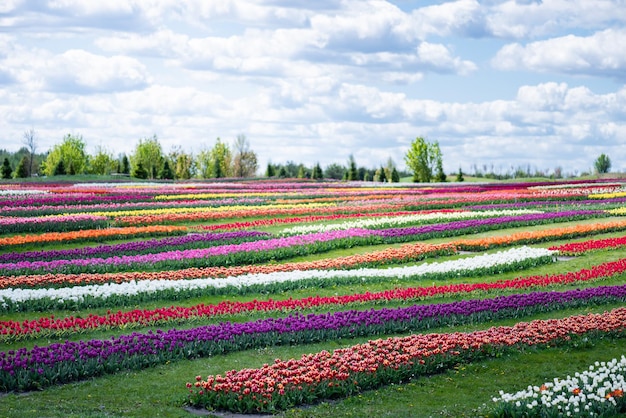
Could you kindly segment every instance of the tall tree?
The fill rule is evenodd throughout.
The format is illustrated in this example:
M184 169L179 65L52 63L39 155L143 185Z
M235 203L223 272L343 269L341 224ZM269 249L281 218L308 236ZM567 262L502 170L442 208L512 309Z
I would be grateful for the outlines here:
M171 180L174 179L174 174L170 167L169 162L168 160L165 160L161 169L159 173L159 178L162 179L167 179Z
M2 179L11 179L13 170L10 163L8 158L6 157L5 156L2 166L1 171L1 175Z
M94 153L89 160L89 172L93 174L100 175L106 175L111 173L115 168L116 162L114 158L112 153L103 146L99 145L96 149L95 155Z
M195 169L195 160L192 154L189 154L183 151L182 147L178 146L179 147L173 147L168 156L170 163L170 167L173 167L173 173L175 178L180 179L189 179L193 176Z
M17 168L16 171L16 178L25 178L29 177L29 173L28 169L29 159L25 156L23 156L19 163Z
M33 167L34 159L37 148L37 144L36 131L32 127L25 131L23 135L23 143L27 148L29 152L28 176L33 176Z
M48 155L44 163L44 172L48 175L54 175L58 165L62 160L65 173L71 175L82 174L86 171L88 162L88 156L85 150L85 142L81 135L75 135L67 134L61 143L54 146Z
M131 157L132 164L136 171L138 164L141 163L143 169L147 172L148 178L153 179L157 177L157 175L161 169L164 161L162 147L155 133L151 138L144 138L139 140Z
M215 178L228 177L232 175L232 156L229 146L218 137L214 146L212 149L203 148L199 153L196 159L196 166L198 171L198 175L202 178Z
M276 174L276 170L274 166L270 161L267 166L266 171L266 177L270 178L275 176Z
M325 168L324 173L324 177L327 178L340 180L344 178L344 174L347 170L346 167L342 166L341 164L335 163L331 163Z
M359 175L356 162L355 163L354 155L350 154L348 163L347 180L350 181L354 181L359 180Z
M312 172L312 179L318 180L322 180L324 176L320 165L319 162L315 164L315 165Z
M433 178L433 173L436 169L439 176L445 176L443 169L442 154L439 145L437 141L431 143L421 137L417 137L412 143L405 156L405 161L408 167L413 173L413 182L430 182Z
M258 162L256 153L250 149L250 145L245 135L239 134L236 139L234 144L233 175L236 177L253 177L258 169Z
M121 162L121 173L126 174L130 174L130 163L128 158L126 154L123 154Z
M611 167L611 161L609 157L605 154L603 152L595 161L594 165L596 170L598 174L608 173Z

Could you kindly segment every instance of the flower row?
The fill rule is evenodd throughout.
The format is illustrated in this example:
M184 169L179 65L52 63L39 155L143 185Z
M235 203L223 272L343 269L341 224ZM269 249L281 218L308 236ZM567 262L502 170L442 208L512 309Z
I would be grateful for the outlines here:
M21 235L17 235L4 238L0 237L0 247L51 242L66 242L71 241L98 240L121 237L133 237L163 235L170 235L183 234L187 232L189 228L182 226L176 226L154 225L155 226L132 227L127 227L100 229L94 229L64 232L54 232L39 234Z
M521 209L519 210L485 211L473 211L437 212L389 217L389 216L343 222L341 223L307 225L299 226L283 229L280 233L285 235L302 234L335 230L342 230L354 228L386 228L395 227L401 225L427 223L439 223L444 221L453 220L495 217L508 216L512 216L535 213L543 213L540 211L536 211Z
M440 280L445 278L498 273L554 262L551 250L523 247L497 253L480 255L437 263L382 269L332 270L314 270L241 275L233 277L184 280L143 280L120 283L54 288L31 289L11 288L0 290L0 310L13 311L37 310L44 311L53 308L77 309L78 308L130 304L153 299L179 299L212 293L233 292L240 294L250 290L255 291L262 288L265 292L272 293L292 288L315 287L327 287L333 285L351 283L378 282L402 279L414 279L424 277ZM364 300L376 300L372 294L367 294ZM214 308L202 305L202 310L207 309L212 312ZM307 303L312 303L318 298L309 298ZM350 297L350 302L357 302L356 298ZM386 297L387 293L383 292L380 297Z
M561 292L541 292L429 305L415 305L403 308L360 311L354 310L304 315L296 313L282 318L271 318L241 323L226 322L189 329L134 333L104 340L73 341L0 352L0 390L21 390L79 379L126 369L137 369L177 359L211 355L222 352L235 351L269 345L300 344L361 335L380 335L418 329L427 329L452 323L474 323L561 309L573 306L592 306L626 300L626 285ZM612 316L603 320L601 326L594 321L592 326L580 317L576 329L567 324L558 326L559 338L567 337L570 332L586 332L594 329L608 331L613 330L626 331L626 308L614 310ZM522 341L528 338L541 339L545 342L555 338L550 332L533 335L538 330L523 336Z
M64 214L62 215L55 215L32 217L0 217L0 234L9 234L27 232L60 232L87 229L107 228L110 222L106 217L88 214L80 214L72 215Z
M626 246L626 236L622 237L594 240L588 240L581 242L568 243L557 246L550 247L550 250L558 251L560 253L564 255L575 255L591 251L609 248L614 249Z
M23 287L82 285L98 283L120 283L138 280L178 280L208 277L225 277L253 273L268 273L272 272L319 269L332 269L351 268L363 266L379 266L401 262L416 261L428 257L434 257L455 254L456 250L453 244L406 244L398 248L389 248L382 250L342 257L305 262L296 262L279 264L257 265L248 265L225 267L190 268L171 271L165 271L110 273L55 274L8 276L0 276L0 288Z
M511 394L500 391L499 396L492 399L496 404L493 413L494 417L505 417L522 416L526 417L569 416L573 417L608 416L615 416L619 413L626 411L626 399L624 395L626 388L626 356L622 355L621 359L613 359L607 362L596 362L585 371L562 379L556 378L539 386L529 386L524 390Z
M254 231L232 231L234 232L211 233L199 233L141 241L134 241L110 245L101 245L94 247L86 247L64 250L47 250L0 254L0 263L13 263L38 260L69 259L122 254L143 254L158 251L176 250L207 247L216 245L233 244L253 240L267 239L271 237L269 233Z
M590 333L618 333L622 335L626 332L626 308L619 308L603 314L578 315L561 319L539 320L526 323L522 322L510 327L498 327L467 333L421 334L371 341L329 353L325 351L284 361L277 359L273 364L254 369L233 370L222 375L208 376L204 381L199 375L194 383L186 384L190 391L188 401L191 405L244 413L277 411L303 404L308 404L341 396L353 395L361 391L435 372L459 363L493 355L507 349L552 344Z

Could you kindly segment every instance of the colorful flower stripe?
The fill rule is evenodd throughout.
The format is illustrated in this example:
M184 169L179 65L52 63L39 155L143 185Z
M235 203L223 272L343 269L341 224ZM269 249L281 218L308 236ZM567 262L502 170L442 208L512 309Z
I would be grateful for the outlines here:
M157 225L153 226L133 227L126 227L102 229L47 233L31 235L20 235L3 238L0 238L0 247L27 244L48 242L86 240L100 239L104 238L138 236L160 234L182 234L188 231L188 228L183 226L168 226Z
M362 218L391 217L407 215L411 215L433 213L451 213L461 211L457 209L441 209L437 210L429 210L417 212L402 211L375 213L354 213L344 214L322 215L314 215L301 217L261 219L252 221L238 222L213 225L201 225L194 228L205 230L218 230L225 229L229 230L236 229L244 229L253 227L268 226L283 224L299 223L314 222L352 218Z
M550 250L557 251L564 255L576 255L587 252L602 249L610 248L612 249L626 246L626 236L623 237L594 240L589 240L581 242L568 243L557 246L550 247Z
M626 207L622 207L620 208L607 211L607 213L612 214L610 215L615 215L619 216L626 215Z
M317 209L304 205L303 207L295 206L291 208L269 208L263 209L262 207L254 209L250 207L246 209L217 212L185 213L172 213L157 215L133 216L125 216L115 219L121 223L130 225L143 224L148 224L170 222L197 222L209 220L214 220L234 218L257 217L272 216L315 215L321 211L318 207ZM395 211L405 209L406 203L399 202L392 204L384 203L363 205L358 207L340 206L332 206L329 204L323 208L323 212L330 213L366 213L382 211ZM416 210L421 210L424 208L419 208Z
M254 231L238 231L234 232L210 233L195 233L186 235L141 241L134 241L112 245L101 245L94 247L87 247L65 250L49 250L5 253L0 255L0 263L13 263L38 260L49 260L63 258L69 259L74 258L92 257L100 255L139 253L153 252L173 247L180 249L194 244L200 246L220 245L226 242L248 240L253 238L258 239L263 239L271 237L270 233Z
M617 191L609 193L604 193L592 194L588 196L591 199L610 199L620 197L626 197L626 191Z
M108 339L60 343L28 349L24 348L7 352L0 352L0 390L22 390L128 369L141 368L177 359L284 343L305 343L352 335L385 334L402 330L447 325L449 321L464 322L485 321L533 311L533 305L541 310L566 308L571 302L575 305L595 305L603 301L612 302L626 298L626 285L561 292L550 292L505 296L493 299L481 299L431 305L415 305L404 308L359 311L353 310L322 314L293 314L283 318L271 318L242 323L225 322L190 329L135 333ZM525 334L519 342L534 344L555 340L553 332L559 328L558 338L565 338L571 333L583 333L593 330L626 332L626 308L613 310L614 315L604 319L602 327L595 321L588 323L581 315L577 327L573 327L564 320L543 321L547 327L550 322L560 322L559 327L550 329L549 334L534 342L526 341L533 334Z
M62 232L83 229L105 228L109 226L109 221L106 217L88 214L64 214L60 215L54 215L34 217L0 217L0 234L18 233L27 232Z
M235 287L238 293L242 293L246 288L263 286L267 292L276 293L270 286L279 283L296 283L297 288L316 286L325 287L329 284L375 282L396 279L418 278L423 276L439 280L450 277L466 277L472 275L494 274L556 261L549 250L523 247L493 254L485 254L437 263L382 269L334 270L315 270L246 275L224 278L212 278L188 280L148 280L57 288L26 289L12 288L0 290L0 306L4 311L49 310L55 308L76 309L86 306L96 307L122 303L133 304L133 299L144 301L148 299L166 298L167 294L173 294L177 300L181 300L187 296L191 297L213 293L212 289ZM379 294L367 294L363 297L370 301L386 298L387 291ZM352 296L330 298L327 302L351 300ZM393 291L404 298L411 294L410 290ZM285 309L289 309L290 303L294 303L294 308L300 306L301 302L282 302ZM314 303L325 298L306 298L305 304ZM257 306L274 306L274 302L262 302ZM273 287L280 290L294 287L289 286ZM202 305L202 309L213 310L211 306ZM427 291L440 289L434 286ZM231 307L230 301L223 304ZM415 291L422 292L421 288ZM457 289L454 293L462 291Z
M399 225L438 222L448 221L455 219L466 219L523 215L526 214L538 214L544 212L522 209L518 210L484 211L458 211L445 213L436 211L424 214L415 214L391 217L387 216L379 217L371 219L363 219L339 223L327 224L320 224L297 226L281 230L280 233L285 235L321 232L335 230L343 230L353 228L368 228L395 227Z
M116 203L79 204L71 205L51 205L2 207L3 215L8 215L15 216L16 213L22 216L27 216L31 214L50 214L69 213L91 211L101 212L106 211L116 211L138 209L150 209L182 207L210 207L230 205L258 205L264 203L264 199L240 197L236 199L222 199L209 202L172 201L164 202L145 201Z
M264 252L282 248L302 246L350 238L365 238L375 235L372 230L362 229L352 229L345 231L336 231L263 240L233 244L229 244L197 249L180 250L134 255L125 255L102 258L63 259L48 261L25 261L0 264L0 269L6 272L19 271L46 271L50 272L69 267L85 267L92 269L97 266L105 266L109 269L123 270L127 267L132 268L145 265L159 265L164 262L197 259L202 259L206 261L210 257L214 257L243 252Z
M0 340L13 340L31 336L61 337L88 330L103 328L107 329L121 327L125 329L131 326L152 326L174 321L178 322L213 316L256 311L270 313L274 311L285 311L324 307L331 305L345 306L356 304L379 301L413 300L424 296L423 288L409 288L383 292L348 295L336 297L314 297L296 300L236 302L226 301L216 305L206 305L202 304L190 307L179 306L152 310L135 310L128 312L109 313L105 315L90 314L84 318L67 317L65 318L45 317L34 320L14 321L0 321ZM600 297L613 297L622 298L626 297L626 287L620 286L594 288L582 290L578 289L565 292L538 292L529 294L502 296L490 300L493 304L486 304L479 300L470 300L434 305L419 305L409 308L397 308L402 312L423 310L428 312L418 317L421 322L433 312L435 316L443 316L442 310L432 310L432 306L439 306L468 315L485 310L506 309L520 308L541 304L563 304L578 299L588 299ZM383 310L370 312L387 312Z
M613 222L586 224L581 224L558 228L554 228L536 231L527 231L515 233L507 235L497 236L475 239L464 239L453 241L452 244L456 245L459 250L483 250L499 246L515 244L520 244L537 243L554 239L569 238L604 232L614 231L618 231L626 229L626 221L611 221Z
M89 212L98 215L119 218L133 217L158 216L162 215L167 216L184 215L188 214L192 215L197 213L201 214L206 212L217 215L222 212L235 213L257 212L262 213L276 211L284 211L304 209L313 212L319 212L321 208L335 207L335 204L314 204L292 205L287 205L268 204L268 205L251 206L251 205L207 207L191 207L187 206L151 209L145 209L117 211Z
M297 270L326 269L353 268L359 266L377 266L404 261L413 261L420 260L429 256L438 256L455 254L456 250L452 244L418 244L406 244L398 248L391 248L364 254L359 254L343 257L306 262L299 262L265 265L249 265L225 267L192 268L173 271L84 274L56 274L9 276L0 276L0 288L19 287L32 287L56 285L83 285L99 283L120 283L139 280L180 280L193 278L238 276L243 274L268 273L281 271L285 272Z
M626 410L626 399L624 395L626 388L626 356L622 355L620 359L613 359L607 362L597 362L582 373L576 372L574 377L568 376L564 379L555 378L538 386L528 386L526 390L511 394L500 391L498 397L492 398L496 404L492 416L500 418L522 416L532 418L567 416L582 418L593 416L617 416Z
M457 363L487 356L491 353L519 347L552 344L590 333L624 333L626 326L626 308L619 308L603 314L578 315L561 319L537 320L528 323L520 322L511 327L504 326L466 333L434 334L421 334L377 340L343 349L335 350L332 354L326 351L302 356L299 360L276 361L257 369L245 369L229 371L224 375L209 376L205 381L200 377L196 378L196 383L186 385L190 389L189 404L237 412L268 412L286 409L297 405L308 404L333 397L350 395L386 384L400 381L414 375L419 376Z

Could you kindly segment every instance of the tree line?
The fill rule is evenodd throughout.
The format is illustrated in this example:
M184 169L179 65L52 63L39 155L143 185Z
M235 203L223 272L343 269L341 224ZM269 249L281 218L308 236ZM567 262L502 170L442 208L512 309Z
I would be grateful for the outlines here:
M246 178L255 177L259 169L257 155L250 147L250 143L242 133L231 144L224 142L218 137L213 147L203 147L196 155L187 152L177 145L166 154L156 135L139 139L130 155L123 153L114 156L113 151L99 145L93 154L87 153L85 140L79 135L67 134L62 140L45 153L37 153L38 145L36 132L31 128L23 133L23 147L14 154L0 149L0 157L3 161L0 171L2 179L23 178L41 175L47 176L89 174L98 175L118 175L144 179L177 179ZM438 142L418 137L411 142L404 158L408 171L399 171L391 157L377 168L370 168L357 165L354 156L350 155L346 165L331 163L323 169L318 162L311 167L291 161L284 163L268 163L264 173L265 177L313 179L330 179L352 181L399 182L401 178L412 176L412 182L446 182L448 177L443 168L443 156ZM475 164L472 176L499 179L531 177L530 165L525 171L521 166L511 174L494 174L493 165L490 173L484 165L482 172ZM605 154L601 154L594 163L596 173L608 173L611 166L611 159ZM454 181L464 181L464 174L460 167ZM558 166L551 177L562 178L562 169ZM534 176L546 177L545 173L535 171Z

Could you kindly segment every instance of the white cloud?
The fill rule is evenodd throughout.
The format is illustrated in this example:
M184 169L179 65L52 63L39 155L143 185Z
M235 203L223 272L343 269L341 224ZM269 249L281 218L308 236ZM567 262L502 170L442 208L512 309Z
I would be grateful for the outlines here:
M607 29L596 33L588 37L582 37L571 35L531 43L525 46L516 43L504 46L497 54L493 60L493 65L497 68L505 70L515 70L526 69L544 72L548 71L572 74L614 77L626 82L626 30Z

